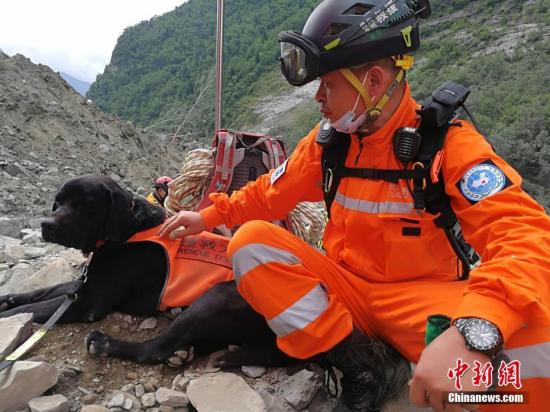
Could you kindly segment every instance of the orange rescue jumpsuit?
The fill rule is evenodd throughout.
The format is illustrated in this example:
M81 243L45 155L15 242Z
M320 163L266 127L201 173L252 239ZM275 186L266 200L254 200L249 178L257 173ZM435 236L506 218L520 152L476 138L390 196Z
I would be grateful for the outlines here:
M466 281L458 281L460 266L443 231L435 226L432 215L414 210L411 196L404 181L395 184L380 180L342 178L324 235L325 256L284 230L263 221L281 218L300 201L322 201L321 147L315 143L318 126L301 141L285 165L249 184L229 198L224 194L211 194L213 205L200 212L208 228L224 223L229 227L246 222L236 233L228 247L239 291L266 320L277 335L279 347L291 356L304 358L329 350L351 332L354 323L367 334L382 337L412 362L417 362L424 347L427 315L445 314L453 318L472 316L490 320L498 326L503 336L508 357L521 361L522 391L528 391L529 405L500 407L495 410L545 410L544 399L550 391L550 219L536 202L521 189L521 176L495 153L483 137L467 121L450 128L445 142L442 166L446 192L462 227L465 238L481 256L481 262ZM397 127L418 126L417 103L412 99L407 85L404 97L391 119L378 131L361 139L353 134L346 162L347 167L390 169L401 168L393 153L392 138ZM460 181L473 168L489 160L506 176L501 190L477 201L467 200Z

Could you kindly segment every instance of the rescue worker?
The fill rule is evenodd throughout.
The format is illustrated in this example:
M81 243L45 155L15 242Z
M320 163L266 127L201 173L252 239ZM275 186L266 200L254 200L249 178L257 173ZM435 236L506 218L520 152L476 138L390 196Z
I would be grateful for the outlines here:
M461 411L461 405L447 403L445 395L460 384L464 391L486 391L485 385L474 385L475 364L493 366L501 385L526 392L530 403L521 405L481 405L485 409L543 411L550 388L550 222L542 207L522 190L520 175L501 158L469 122L459 121L447 131L440 162L445 191L465 237L482 258L479 265L462 281L461 265L444 231L435 225L436 215L415 208L409 181L392 182L377 178L344 177L339 184L323 238L325 256L288 232L265 221L281 218L300 201L323 201L323 149L315 140L334 130L352 136L344 166L349 168L404 169L394 152L393 137L401 127L418 128L420 120L404 74L412 62L407 54L419 48L419 18L429 16L429 1L379 0L325 0L312 12L301 33L281 32L281 70L292 85L303 85L319 77L320 83L316 96L324 119L299 144L285 164L231 195L210 194L213 205L198 212L181 212L167 220L159 232L160 236L182 237L223 224L231 227L242 223L228 247L239 292L266 320L277 336L278 347L290 355L302 359L325 353L329 361L344 373L337 411L377 411L383 401L409 380L408 361L417 364L409 386L412 403L439 411ZM427 317L440 314L450 318L452 324L426 346ZM501 366L521 365L519 378ZM506 355L510 362L495 362ZM467 370L459 367L461 362L470 366Z
M164 207L164 202L168 194L168 184L174 180L168 176L161 176L155 180L154 185L154 190L147 195L146 199L151 203L159 206Z

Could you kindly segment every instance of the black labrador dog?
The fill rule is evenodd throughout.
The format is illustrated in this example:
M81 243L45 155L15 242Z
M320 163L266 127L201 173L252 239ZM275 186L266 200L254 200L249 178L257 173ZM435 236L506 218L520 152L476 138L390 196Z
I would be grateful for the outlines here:
M56 195L52 213L42 223L42 232L44 240L80 250L86 254L94 252L87 271L87 279L78 292L78 298L63 315L59 322L94 322L114 310L133 315L154 315L158 309L159 298L165 283L168 262L161 246L151 242L126 243L133 234L160 225L165 219L164 210L124 190L110 178L99 176L85 176L72 179L63 184ZM226 352L213 366L232 367L250 364L270 366L281 366L289 363L291 359L277 349L274 335L265 322L237 292L235 282L221 282L210 289L180 313L166 330L156 338L145 342L133 342L121 341L97 331L90 333L86 339L87 350L92 353L112 356L147 363L163 362L179 350L194 347L199 354L237 344L240 349ZM81 282L72 281L28 293L0 296L0 317L7 317L19 313L32 312L37 323L45 323L67 296L77 289ZM98 242L104 243L100 248Z

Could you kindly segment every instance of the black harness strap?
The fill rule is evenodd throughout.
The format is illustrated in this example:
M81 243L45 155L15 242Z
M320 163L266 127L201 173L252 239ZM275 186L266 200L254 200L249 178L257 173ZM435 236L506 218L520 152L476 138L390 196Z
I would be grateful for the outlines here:
M479 258L473 249L464 239L459 223L450 203L450 197L446 194L443 174L438 170L438 180L435 184L430 177L426 181L425 190L416 190L419 186L416 181L412 193L416 208L417 203L424 205L427 212L435 215L439 214L434 221L437 227L443 229L452 248L459 259L462 267L461 280L469 277L470 267L478 262ZM435 154L442 150L449 127L459 127L460 123L452 123L453 115L441 125L434 124L422 109L420 113L422 120L419 132L422 137L422 142L417 160L428 172L433 165Z
M411 170L400 170L382 169L360 168L348 168L344 166L339 168L335 173L343 177L353 177L387 181L393 183L397 183L401 179L424 179L428 177L429 171L417 169Z
M336 194L340 181L343 176L340 172L340 169L346 168L344 166L347 153L351 143L351 135L342 133L335 132L332 142L325 145L322 154L321 162L323 174L323 188L324 198L328 216L330 219L330 210Z
M347 177L353 177L380 180L396 183L401 179L424 181L429 178L429 170L418 169L410 170L390 170L366 168L349 168L345 166L345 161L351 142L351 135L342 133L335 132L331 144L323 144L322 160L323 178L323 188L325 204L330 219L330 209L335 198L338 187L342 178Z

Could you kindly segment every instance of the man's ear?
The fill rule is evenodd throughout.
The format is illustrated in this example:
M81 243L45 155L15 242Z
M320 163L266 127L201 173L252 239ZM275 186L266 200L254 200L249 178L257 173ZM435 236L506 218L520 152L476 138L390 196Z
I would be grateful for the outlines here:
M109 215L107 221L107 225L106 229L107 239L114 242L126 241L133 233L135 229L135 221L133 213L133 198L130 194L120 190L111 190L110 195L110 200Z
M365 85L369 91L372 96L379 96L385 92L385 84L387 80L388 76L385 70L379 65L374 65L369 68L367 78Z

